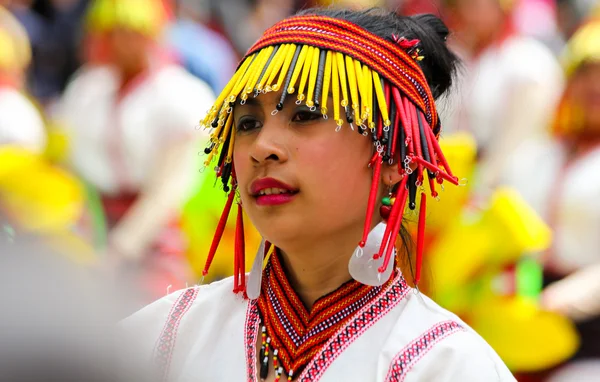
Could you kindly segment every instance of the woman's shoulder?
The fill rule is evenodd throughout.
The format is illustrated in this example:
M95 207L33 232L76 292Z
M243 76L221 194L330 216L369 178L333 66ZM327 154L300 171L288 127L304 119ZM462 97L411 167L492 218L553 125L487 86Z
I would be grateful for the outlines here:
M192 325L196 328L203 328L202 322L212 315L208 313L243 311L248 304L243 298L232 293L233 281L231 277L205 285L198 285L174 292L148 305L125 319L121 323L121 327L125 335L131 338L138 343L140 349L152 349L160 337L166 335L176 337L182 330L188 330L188 321L199 325Z
M471 328L454 314L442 308L426 296L417 292L408 294L405 307L396 324L388 341L384 354L393 355L389 361L388 380L396 380L393 376L400 377L404 374L405 381L416 380L481 381L515 381L513 376L492 348Z
M211 305L217 303L224 306L230 303L239 302L242 298L232 293L233 283L233 279L230 277L204 285L197 285L173 292L147 305L124 320L124 323L138 321L159 320L165 318L176 309L191 309L201 305Z

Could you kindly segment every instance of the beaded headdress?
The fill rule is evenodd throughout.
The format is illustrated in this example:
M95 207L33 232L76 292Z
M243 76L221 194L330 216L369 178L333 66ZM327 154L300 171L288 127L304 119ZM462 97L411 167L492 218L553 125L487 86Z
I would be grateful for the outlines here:
M216 232L204 271L206 273L215 253L233 203L237 186L232 158L235 139L233 124L233 108L237 102L244 104L249 97L255 97L262 93L282 92L274 114L281 110L287 97L296 97L296 104L305 103L312 111L320 110L324 118L328 117L327 103L330 97L333 102L332 113L339 131L345 125L372 140L375 152L367 165L374 169L363 236L356 250L361 256L369 235L372 215L377 201L381 168L384 162L401 164L398 171L404 176L392 195L396 203L381 211L387 223L378 252L365 254L383 260L379 273L388 267L401 226L403 213L408 200L409 208L415 209L417 189L423 185L426 171L431 197L437 197L436 185L446 181L458 184L437 142L440 131L440 124L433 96L419 63L423 59L419 41L394 35L394 41L388 41L348 21L324 16L304 15L283 20L266 31L260 40L251 48L203 121L202 126L212 129L205 165L210 166L216 160L215 170L229 196ZM235 292L245 292L243 223L240 204L238 207L238 226L236 230ZM423 234L423 222L426 199L423 188L420 213L416 281L419 277Z

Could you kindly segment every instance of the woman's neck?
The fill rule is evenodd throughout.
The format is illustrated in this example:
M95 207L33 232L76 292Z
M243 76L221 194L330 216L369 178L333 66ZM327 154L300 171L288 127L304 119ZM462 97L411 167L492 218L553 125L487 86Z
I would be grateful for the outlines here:
M310 311L316 300L340 287L344 283L351 279L348 267L348 263L352 254L356 247L362 227L356 233L354 229L340 234L336 237L331 235L320 240L303 240L302 245L281 251L282 259L290 284L306 307Z

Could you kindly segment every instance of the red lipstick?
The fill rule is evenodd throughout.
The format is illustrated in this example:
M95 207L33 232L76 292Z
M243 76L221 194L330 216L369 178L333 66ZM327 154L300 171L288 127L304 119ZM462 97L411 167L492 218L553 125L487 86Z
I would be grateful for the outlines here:
M257 205L262 206L271 206L284 204L293 200L298 191L297 189L278 180L273 178L263 178L255 181L250 185L250 193L256 200Z

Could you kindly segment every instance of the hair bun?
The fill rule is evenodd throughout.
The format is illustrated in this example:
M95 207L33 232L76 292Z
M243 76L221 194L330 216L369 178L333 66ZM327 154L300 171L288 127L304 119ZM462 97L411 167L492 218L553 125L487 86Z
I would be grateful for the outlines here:
M442 20L436 16L432 14L420 14L411 17L417 22L422 25L425 29L430 31L435 32L440 39L445 42L450 32L449 30Z

